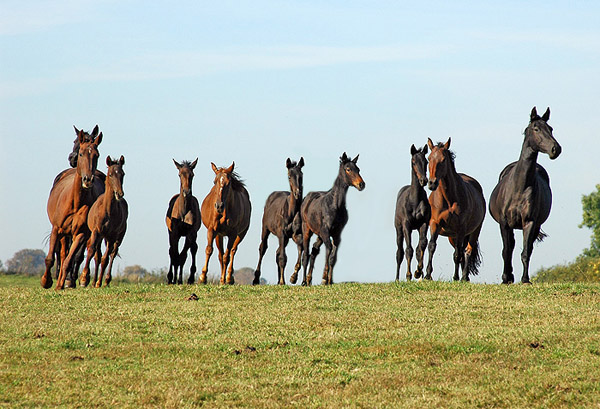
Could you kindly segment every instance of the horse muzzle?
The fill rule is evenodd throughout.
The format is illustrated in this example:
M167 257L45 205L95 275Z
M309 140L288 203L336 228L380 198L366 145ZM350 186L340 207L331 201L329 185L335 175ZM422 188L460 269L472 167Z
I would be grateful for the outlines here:
M549 154L549 158L553 160L554 159L555 159L561 154L562 150L561 146L558 143L552 147L550 152Z
M364 190L364 189L366 185L366 183L365 182L361 180L358 184L355 185L356 188L360 191Z
M423 187L425 187L427 185L428 181L427 177L423 177L419 179L419 184Z
M85 189L90 189L93 185L93 176L83 176L82 179L82 187Z
M218 214L223 214L225 207L225 206L224 202L216 202L215 204L215 208Z
M122 192L114 192L114 194L115 200L119 201L123 199L124 195L124 193Z
M428 188L432 191L435 191L437 189L438 185L438 180L436 179L432 179L434 180L429 180L428 184Z

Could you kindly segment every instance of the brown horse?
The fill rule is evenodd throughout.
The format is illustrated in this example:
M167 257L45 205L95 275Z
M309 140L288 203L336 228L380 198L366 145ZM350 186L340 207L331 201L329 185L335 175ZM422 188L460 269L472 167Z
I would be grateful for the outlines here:
M42 287L49 288L53 283L50 271L54 263L54 256L60 242L60 271L57 281L56 289L64 288L67 273L72 267L72 261L81 245L85 243L89 236L89 230L87 226L87 216L90 208L100 193L95 180L97 161L99 156L98 147L102 140L102 133L98 133L97 125L91 135L75 128L78 135L79 144L77 164L76 169L68 169L62 172L56 177L48 199L47 211L52 227L49 242L49 251L45 261L46 268L41 280Z
M249 195L243 183L234 171L235 162L228 168L217 168L215 164L211 163L212 168L215 173L214 185L202 204L201 211L203 216L202 220L207 229L206 261L201 273L200 282L205 284L207 280L208 263L213 251L212 243L215 238L219 254L219 259L221 266L221 274L220 283L234 284L233 267L234 257L238 246L245 236L249 228L251 212L251 205ZM227 248L223 251L223 237L228 237Z
M435 144L428 137L428 145L431 151L429 158L429 180L428 187L432 192L429 197L429 201L431 208L429 254L426 279L430 279L433 270L432 261L436 246L438 235L447 236L454 249L454 280L459 280L459 264L462 268L462 281L469 281L469 274L477 274L481 261L478 240L485 214L486 205L481 186L474 178L456 171L453 152L449 150L451 139L444 143Z
M180 186L180 193L172 197L169 203L166 218L166 224L168 229L169 239L169 248L170 264L169 271L167 276L168 284L183 284L183 268L185 264L188 248L190 251L192 262L188 280L188 284L193 284L195 280L196 266L196 254L198 249L197 240L197 233L201 226L201 218L200 207L197 199L192 194L192 182L194 175L193 171L197 163L198 159L192 162L184 161L181 164L173 159L175 165L179 172ZM178 250L179 241L181 237L185 237L185 244L180 254Z
M127 228L128 204L124 198L123 185L124 172L122 168L125 162L123 155L116 161L107 156L106 161L108 168L105 184L105 192L97 199L89 210L87 224L91 234L87 244L87 256L80 282L82 286L87 286L89 282L89 265L92 257L96 254L96 271L94 279L95 287L101 287L105 271L107 271L105 286L110 285L112 265ZM98 260L101 254L102 238L106 244L106 249L101 261L101 270L98 278Z

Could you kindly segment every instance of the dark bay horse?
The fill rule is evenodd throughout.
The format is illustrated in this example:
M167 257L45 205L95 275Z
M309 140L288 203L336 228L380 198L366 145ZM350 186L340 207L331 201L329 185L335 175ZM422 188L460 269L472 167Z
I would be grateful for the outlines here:
M89 265L92 257L96 255L96 271L94 279L95 287L101 287L103 278L106 271L105 286L109 285L112 277L111 273L113 263L126 232L128 213L128 204L124 198L123 185L124 174L123 167L125 160L122 155L119 160L113 160L107 155L106 162L108 169L105 182L105 191L93 204L88 213L87 224L91 233L87 245L87 255L80 282L83 287L89 283ZM101 246L103 238L106 244L105 254L102 258L100 273L98 277L98 260L101 254Z
M187 256L188 248L192 259L188 284L193 284L195 280L196 266L196 254L198 249L197 240L197 233L201 226L201 218L200 207L197 198L192 195L192 183L194 175L193 171L197 163L197 158L193 162L183 161L181 164L173 159L175 165L179 172L180 186L180 193L172 197L169 204L166 216L166 224L168 229L169 239L169 248L170 264L167 279L169 284L182 284L183 280L183 269ZM181 237L185 237L185 241L181 253L178 250L179 241Z
M229 168L217 168L215 164L211 163L212 168L215 173L214 185L203 201L201 209L203 215L202 220L207 229L206 261L201 273L200 282L205 284L207 280L208 263L213 251L213 240L216 240L221 268L220 284L234 284L233 270L234 257L238 247L248 231L251 213L251 204L249 195L243 183L234 171L234 162ZM223 238L228 237L227 248L223 248Z
M512 256L515 245L515 241L513 229L521 229L523 233L523 249L521 255L523 267L522 283L529 283L529 264L534 241L543 239L545 235L541 230L542 223L546 221L550 213L552 198L548 174L544 168L537 163L538 152L546 153L552 159L557 158L563 150L552 135L553 128L547 124L550 116L549 107L541 118L538 114L534 106L530 115L530 122L524 132L525 136L520 155L519 160L506 166L500 175L498 183L491 194L489 208L492 217L499 223L503 245L502 253L504 264L502 279L502 283L509 284L514 282L512 263Z
M337 253L341 240L341 233L348 220L348 213L346 207L346 197L349 186L353 186L361 192L365 187L365 183L360 174L360 170L357 165L358 155L352 160L344 152L340 159L339 170L333 186L329 191L310 192L303 200L301 208L303 243L303 270L304 274L302 285L311 285L315 259L319 252L320 246L325 242L326 254L322 283L326 285L333 284L333 269L337 260ZM313 233L318 236L311 253L309 253L310 239ZM306 273L310 255L310 265L308 277Z
M406 240L407 281L412 279L411 264L413 253L411 242L411 234L414 229L419 231L419 243L417 247L417 268L415 272L415 278L421 278L423 274L423 258L427 243L427 232L431 215L431 209L426 191L423 187L427 184L427 160L425 156L428 152L427 144L421 150L412 145L410 150L411 156L411 184L401 188L397 196L394 222L396 233L397 250L396 255L397 266L396 273L396 281L399 281L400 268L404 255L403 241Z
M60 242L60 270L57 281L56 289L64 288L67 273L72 267L72 261L80 247L84 245L90 235L87 226L87 216L90 208L100 194L95 177L99 153L98 146L102 140L102 133L97 133L97 126L91 135L77 129L79 145L77 163L77 168L64 170L56 177L48 199L47 211L52 227L49 242L49 250L46 260L46 268L41 280L42 287L49 288L52 284L52 279L50 271L54 263L54 257Z
M426 279L431 279L431 274L433 270L432 261L436 246L438 235L447 236L451 244L455 249L453 258L455 263L454 280L459 280L459 266L462 266L462 281L469 281L469 274L477 274L481 259L478 240L485 214L486 205L481 186L474 178L456 171L453 152L449 150L451 139L444 143L435 144L428 137L428 145L431 151L429 158L429 180L428 187L432 192L429 198L431 208L429 254Z
M271 233L278 237L279 245L276 255L276 260L278 267L278 284L285 285L284 272L287 261L285 249L291 237L298 245L298 257L293 274L290 280L294 284L297 279L297 273L301 266L302 244L302 229L300 211L303 193L303 176L302 169L305 160L301 157L298 163L292 161L288 158L286 162L290 187L290 192L284 191L276 191L270 194L266 201L262 221L261 242L259 248L259 258L253 283L255 285L260 283L261 265L263 257L267 251L269 234Z

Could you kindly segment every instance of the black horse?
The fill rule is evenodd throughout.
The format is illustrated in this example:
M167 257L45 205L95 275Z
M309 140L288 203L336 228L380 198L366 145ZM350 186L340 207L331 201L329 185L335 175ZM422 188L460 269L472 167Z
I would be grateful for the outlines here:
M337 259L337 251L341 241L341 233L348 220L348 213L346 207L346 196L349 186L353 186L361 192L365 187L365 183L360 174L360 170L357 165L358 155L352 160L344 152L340 159L339 171L333 187L328 191L311 192L304 198L301 208L303 243L303 280L302 285L311 285L315 259L319 252L320 246L325 242L326 250L326 256L322 284L332 284L333 269ZM310 254L310 266L308 274L306 273L309 259L309 249L310 239L313 233L317 234L317 239Z
M278 267L278 284L285 285L284 272L287 261L285 249L291 237L298 246L298 257L293 274L289 280L294 284L297 280L297 273L301 266L302 242L300 209L303 195L303 176L302 169L305 160L301 157L298 163L287 159L286 163L290 188L290 192L284 191L276 191L270 194L265 203L262 224L261 243L259 247L259 258L253 282L254 286L260 283L261 267L262 260L267 250L268 244L268 238L271 233L278 237L279 245L276 255L276 260Z
M417 268L415 272L415 278L420 279L423 273L423 260L424 252L427 246L427 232L431 215L431 207L428 200L428 196L424 188L428 181L426 175L428 162L425 156L428 151L428 146L418 149L411 145L411 184L401 188L397 196L394 225L396 230L397 251L396 256L397 265L396 274L396 281L399 281L400 268L405 252L402 241L406 241L407 280L412 280L411 263L413 255L413 248L411 244L411 234L413 230L419 230L419 243L417 247Z
M514 283L514 278L512 264L512 255L515 245L513 229L523 229L523 249L521 256L523 267L522 283L529 283L529 264L534 241L543 239L545 235L541 230L541 225L548 217L551 209L552 195L550 187L548 174L542 166L536 163L539 152L546 153L553 160L561 154L561 147L552 135L553 128L547 124L551 113L549 107L541 118L534 107L530 115L530 122L524 132L525 136L519 160L506 166L500 175L498 183L491 194L489 207L492 217L499 223L503 244L503 253L504 267L501 281L506 284Z

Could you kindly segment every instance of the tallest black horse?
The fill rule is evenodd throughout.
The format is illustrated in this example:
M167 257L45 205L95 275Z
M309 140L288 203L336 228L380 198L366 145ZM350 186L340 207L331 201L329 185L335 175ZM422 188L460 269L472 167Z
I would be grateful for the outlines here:
M523 267L522 283L529 283L529 264L534 241L543 239L545 235L541 230L542 223L546 221L550 213L552 198L548 174L544 168L537 163L538 152L547 153L551 160L557 158L561 152L561 147L552 135L553 128L547 124L550 116L549 107L541 118L534 107L530 115L530 122L524 133L525 135L519 160L506 166L500 175L498 183L491 194L489 207L492 217L499 223L503 244L503 253L504 267L502 277L502 283L509 284L514 282L512 263L512 255L515 245L513 229L523 229L523 249L521 256Z

